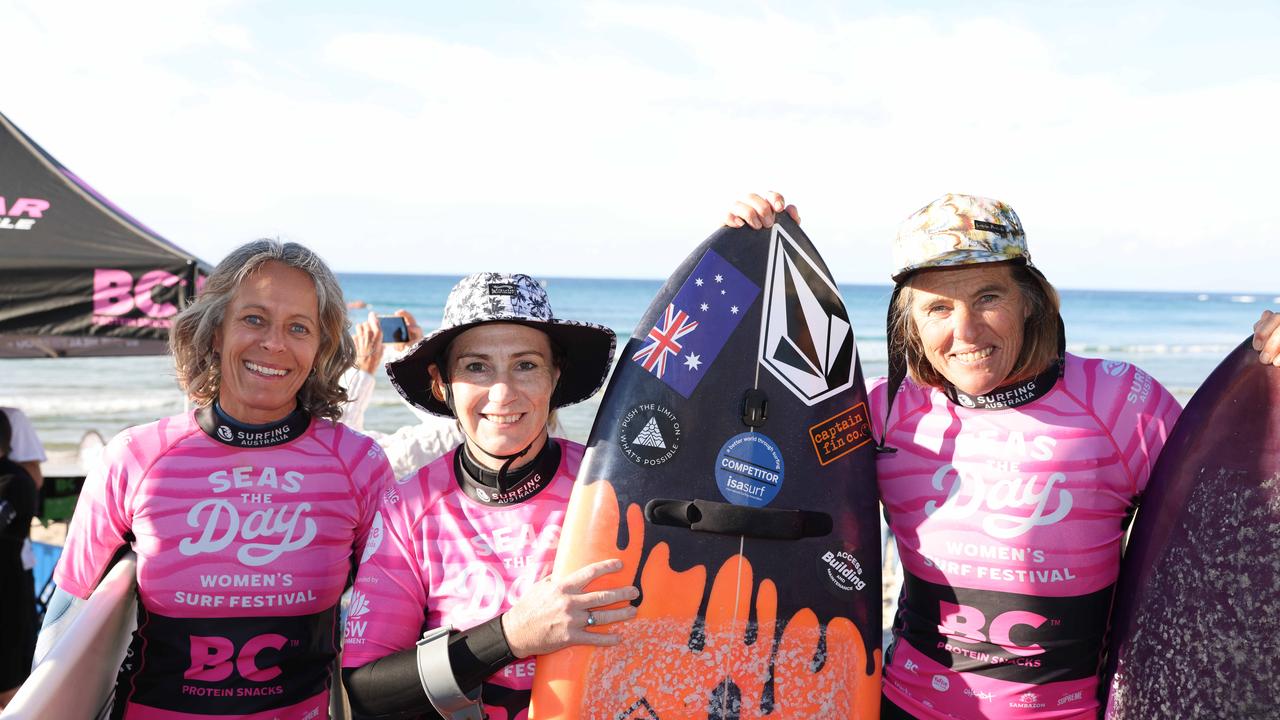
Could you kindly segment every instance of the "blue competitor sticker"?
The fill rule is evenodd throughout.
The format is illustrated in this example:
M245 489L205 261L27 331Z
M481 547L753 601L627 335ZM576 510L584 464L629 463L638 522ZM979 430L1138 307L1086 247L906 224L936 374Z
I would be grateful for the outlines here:
M771 503L781 488L785 474L782 455L777 445L769 438L757 432L738 434L728 440L719 451L716 461L716 479L721 494L732 504L754 507L762 507Z

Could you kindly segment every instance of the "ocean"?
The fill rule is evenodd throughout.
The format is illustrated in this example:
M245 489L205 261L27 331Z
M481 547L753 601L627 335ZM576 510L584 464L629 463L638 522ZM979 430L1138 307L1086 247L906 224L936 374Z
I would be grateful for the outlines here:
M1069 352L1132 362L1148 371L1184 404L1217 363L1247 335L1263 309L1280 307L1279 296L1186 292L1061 290ZM0 360L0 405L21 407L32 419L47 449L55 453L73 450L86 430L96 430L107 438L126 427L181 411L185 407L168 357L11 360ZM606 324L618 333L620 351L663 281L641 280L546 278L546 283L556 315ZM412 312L426 331L439 325L445 299L457 277L380 274L339 274L347 301L361 299L381 315L403 308ZM841 285L853 324L865 375L872 376L886 373L884 318L891 286ZM382 374L365 420L367 428L389 432L416 421ZM561 411L560 418L569 437L581 441L588 436L599 397ZM370 310L351 310L352 320L362 320Z

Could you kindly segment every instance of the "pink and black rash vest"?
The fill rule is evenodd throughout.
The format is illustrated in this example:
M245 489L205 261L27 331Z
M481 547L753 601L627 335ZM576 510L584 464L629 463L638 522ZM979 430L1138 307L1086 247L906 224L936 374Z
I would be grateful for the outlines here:
M371 546L359 568L350 606L343 657L344 667L355 668L414 646L425 629L449 625L460 631L476 627L505 612L551 570L572 486L583 456L583 446L556 438L562 450L553 473L533 475L502 495L457 473L458 448L412 475L401 479L392 492L388 492L381 509L382 539ZM489 720L526 718L535 664L534 658L513 661L484 681L482 697Z
M1120 558L1124 524L1181 409L1171 395L1147 374L1128 363L1067 356L1062 370L979 397L921 387L907 379L895 398L886 443L899 451L878 458L879 487L904 569L904 585L894 626L894 642L885 664L884 695L895 704L920 718L1094 718L1097 711L1097 676ZM870 394L877 425L882 421L887 388L883 378L873 381Z
M54 578L60 587L77 597L88 598L120 547L130 543L138 556L139 627L117 682L115 717L170 720L181 718L325 718L338 641L337 604L355 563L369 538L379 495L393 484L389 465L377 444L343 425L310 417L300 410L270 425L241 425L211 407L126 430L111 441L97 470L86 480Z

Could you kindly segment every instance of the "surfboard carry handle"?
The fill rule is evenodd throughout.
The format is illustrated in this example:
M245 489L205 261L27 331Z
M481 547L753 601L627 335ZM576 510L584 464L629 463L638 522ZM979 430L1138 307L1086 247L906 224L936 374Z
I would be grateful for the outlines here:
M767 418L768 404L768 399L764 392L758 389L753 388L747 390L744 395L743 404L742 420L745 425L755 428L761 427Z
M684 528L697 532L705 532L765 539L792 540L829 535L833 529L832 517L825 513L802 510L789 510L748 507L701 499L691 501L655 498L648 501L644 511L646 519L653 524Z

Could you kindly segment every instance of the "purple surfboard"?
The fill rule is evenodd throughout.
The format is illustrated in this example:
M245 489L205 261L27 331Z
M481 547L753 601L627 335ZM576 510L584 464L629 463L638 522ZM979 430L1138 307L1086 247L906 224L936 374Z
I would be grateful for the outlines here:
M1263 366L1247 340L1222 362L1188 403L1155 467L1134 526L1124 560L1112 627L1111 651L1104 679L1110 679L1106 718L1116 720L1147 718L1280 718L1280 368Z

